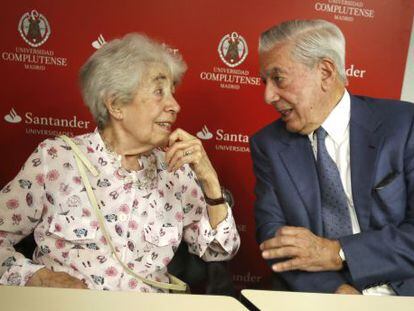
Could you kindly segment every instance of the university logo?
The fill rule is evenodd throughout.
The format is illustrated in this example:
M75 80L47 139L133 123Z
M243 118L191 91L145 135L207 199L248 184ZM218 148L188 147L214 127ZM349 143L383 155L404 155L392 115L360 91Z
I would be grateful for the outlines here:
M30 13L28 12L22 15L18 25L18 30L20 34L24 40L27 44L33 47L38 47L45 43L50 36L51 30L48 22L44 15L40 14L36 10L32 10Z
M8 114L4 116L5 121L9 122L10 123L19 123L23 120L22 119L17 113L14 109L13 107Z
M221 40L218 46L218 52L221 59L227 66L231 67L235 67L241 64L246 58L248 54L248 47L246 42L244 38L236 32L233 32L224 36Z
M201 131L197 132L196 135L199 138L204 140L208 140L212 138L213 138L213 134L209 131L206 125L204 125Z

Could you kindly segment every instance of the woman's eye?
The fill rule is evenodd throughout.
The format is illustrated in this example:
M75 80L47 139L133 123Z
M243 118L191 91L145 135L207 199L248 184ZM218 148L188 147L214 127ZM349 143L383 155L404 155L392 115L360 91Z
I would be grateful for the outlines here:
M164 92L163 93L163 89L156 89L154 93L154 94L158 96L162 96Z

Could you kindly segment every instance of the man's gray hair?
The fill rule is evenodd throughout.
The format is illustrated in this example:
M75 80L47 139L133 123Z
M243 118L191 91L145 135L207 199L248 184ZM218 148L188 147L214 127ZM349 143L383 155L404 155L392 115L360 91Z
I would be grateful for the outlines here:
M277 43L288 43L292 44L292 55L295 59L308 66L312 67L322 59L325 58L332 60L341 79L345 84L347 80L345 72L345 39L343 34L339 28L333 23L323 20L291 20L272 27L261 34L259 41L259 53L267 52L273 48Z
M156 63L164 64L171 72L175 84L180 82L182 76L185 72L187 67L180 54L172 52L165 44L161 44L151 39L144 35L133 33L127 35L120 39L116 39L105 44L90 57L80 70L80 80L82 95L85 103L88 107L92 114L99 129L105 128L108 121L108 112L104 102L109 99L122 104L129 104L135 96L139 84L146 69Z

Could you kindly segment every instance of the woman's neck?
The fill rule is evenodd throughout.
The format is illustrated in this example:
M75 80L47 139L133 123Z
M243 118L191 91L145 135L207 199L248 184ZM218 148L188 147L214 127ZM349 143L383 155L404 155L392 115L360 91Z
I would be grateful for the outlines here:
M143 168L140 165L138 160L142 154L148 153L151 150L149 150L143 146L139 146L133 138L129 135L128 135L122 130L108 124L104 129L100 131L101 136L108 150L116 153L121 156L121 163L122 167L128 170L139 170Z

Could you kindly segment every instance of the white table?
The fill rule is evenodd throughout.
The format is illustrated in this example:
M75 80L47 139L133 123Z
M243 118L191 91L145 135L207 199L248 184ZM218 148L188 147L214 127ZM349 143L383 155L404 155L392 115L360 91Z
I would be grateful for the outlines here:
M324 310L335 311L414 311L414 297L404 297L349 295L324 294L289 292L278 291L250 290L242 290L242 296L257 308L262 311L272 310L289 311L297 311L301 310L310 311L322 311Z
M242 304L232 297L203 295L168 294L104 291L72 289L26 287L0 286L0 311L7 311L81 311L127 311L131 310L138 311L144 310L157 311L185 310L198 311L210 311L221 310L232 311L247 310Z

